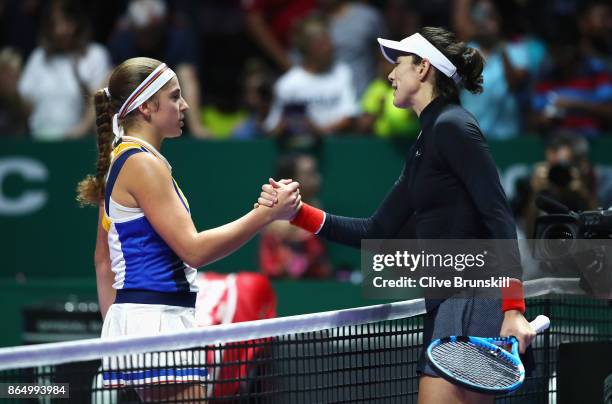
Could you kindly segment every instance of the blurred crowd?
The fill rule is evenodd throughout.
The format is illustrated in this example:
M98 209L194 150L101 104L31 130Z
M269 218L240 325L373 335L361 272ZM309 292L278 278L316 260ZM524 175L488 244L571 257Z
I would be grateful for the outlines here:
M187 135L197 138L242 139L272 137L293 151L278 161L278 177L300 179L304 200L316 206L320 179L315 158L294 151L308 149L325 137L346 134L387 138L415 138L419 131L419 119L411 112L394 107L388 75L392 67L382 56L375 38L401 39L426 26L445 26L485 56L484 91L478 96L462 91L461 104L477 118L487 139L504 140L524 136L542 136L547 143L545 157L528 177L520 180L512 204L522 231L530 238L536 214L533 201L540 192L552 195L577 211L612 204L612 174L595 170L588 161L589 140L612 132L612 2L600 0L391 0L360 1L334 0L93 0L0 0L0 137L18 136L50 141L93 136L95 119L90 95L105 85L112 68L130 57L147 56L167 62L177 74L190 109L187 115ZM271 276L326 277L332 274L323 244L316 238L287 226L272 226L262 237L260 260L262 270Z
M345 133L390 137L394 136L413 137L419 133L418 118L392 105L392 91L386 77L392 67L381 57L376 40L377 36L399 40L426 25L448 26L459 38L478 48L486 58L483 93L477 96L464 92L460 98L465 107L477 117L488 139L508 139L527 133L546 135L562 132L588 138L612 131L612 5L603 0L552 0L530 1L508 0L389 0L365 1L323 0L201 0L138 0L85 2L74 0L0 0L0 135L27 136L43 140L78 138L93 133L94 116L90 100L92 92L105 85L112 67L133 56L149 56L165 61L177 72L190 108L187 119L189 135L199 138L253 138L271 135L291 144L315 141L325 136Z

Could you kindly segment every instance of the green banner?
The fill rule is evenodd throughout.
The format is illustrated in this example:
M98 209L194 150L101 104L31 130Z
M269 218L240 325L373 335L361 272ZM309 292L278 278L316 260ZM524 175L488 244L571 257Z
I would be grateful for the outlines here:
M75 199L75 188L78 181L94 170L96 149L93 139L58 143L46 143L7 139L0 141L0 243L4 257L0 276L9 278L94 277L93 261L97 216L95 208L79 208ZM162 151L173 165L173 173L190 202L193 218L199 230L224 224L246 213L259 195L261 185L273 174L278 151L274 142L269 140L247 141L199 141L191 139L166 140ZM325 140L319 153L323 181L320 198L326 210L342 215L359 216L370 215L398 176L410 145L362 137L344 137ZM531 164L543 158L543 146L537 138L525 137L517 140L491 144L491 149L500 168L504 185L511 194L515 178L528 174ZM235 254L210 266L212 270L226 272L257 269L257 239ZM336 265L359 266L359 253L346 247L330 246L331 261ZM612 156L605 150L611 150L612 141L603 138L592 148L594 161L612 163Z

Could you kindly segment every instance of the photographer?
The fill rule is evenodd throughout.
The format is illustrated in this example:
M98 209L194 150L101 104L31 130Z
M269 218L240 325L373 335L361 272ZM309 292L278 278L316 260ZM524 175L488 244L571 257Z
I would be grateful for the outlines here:
M588 159L588 144L585 139L572 136L568 134L560 133L550 137L545 148L545 160L535 164L531 177L517 186L519 190L513 204L515 213L527 238L531 238L534 233L534 224L539 212L534 202L538 195L548 196L560 202L573 211L582 211L596 208L596 183L592 167Z

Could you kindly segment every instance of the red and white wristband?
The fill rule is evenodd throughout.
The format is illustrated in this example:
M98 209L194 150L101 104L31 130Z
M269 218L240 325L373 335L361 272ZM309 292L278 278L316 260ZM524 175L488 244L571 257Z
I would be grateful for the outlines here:
M502 311L505 312L511 310L517 310L521 312L521 313L525 313L526 308L525 303L523 285L521 281L513 278L514 279L510 279L510 283L508 287L504 287L501 289L502 305Z
M303 202L299 211L296 216L292 219L290 223L305 230L315 234L318 234L322 227L325 221L326 215L324 211L320 209L314 207Z

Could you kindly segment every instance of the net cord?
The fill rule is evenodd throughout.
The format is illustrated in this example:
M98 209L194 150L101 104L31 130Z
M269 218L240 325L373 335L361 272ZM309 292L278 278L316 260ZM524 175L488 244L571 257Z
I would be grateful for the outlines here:
M295 334L398 319L425 314L425 303L423 298L405 301L339 310L269 319L222 325L218 325L149 336L129 337L99 338L24 346L0 348L0 370L27 368L93 360L111 356L120 356L150 352L186 349L210 345ZM584 295L584 291L579 287L579 278L543 278L525 282L524 287L526 297L538 297L555 294Z

